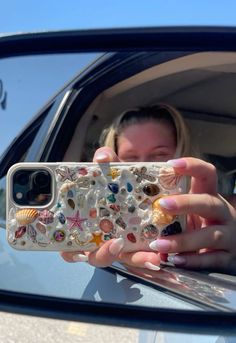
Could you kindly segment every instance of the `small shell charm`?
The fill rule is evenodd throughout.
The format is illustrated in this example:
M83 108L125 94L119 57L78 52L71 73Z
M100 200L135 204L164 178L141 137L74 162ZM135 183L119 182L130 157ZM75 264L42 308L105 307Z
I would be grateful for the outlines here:
M21 225L27 225L35 221L35 220L38 216L38 211L34 209L21 209L23 210L19 210L16 214L16 218L17 222Z
M176 188L181 178L181 175L176 174L173 168L171 167L167 167L169 168L160 168L159 175L159 182L162 187L169 190L169 189L173 189Z
M152 220L154 224L162 226L163 225L167 225L173 222L176 217L176 215L169 214L163 211L162 208L159 203L160 199L159 197L158 199L153 202L152 206L153 212L152 216Z

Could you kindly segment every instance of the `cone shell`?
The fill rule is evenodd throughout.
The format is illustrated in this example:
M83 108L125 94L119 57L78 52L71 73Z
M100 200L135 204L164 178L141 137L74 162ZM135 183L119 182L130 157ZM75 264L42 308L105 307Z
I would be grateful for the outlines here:
M23 210L19 210L16 214L16 218L17 222L21 225L27 225L33 222L38 216L38 211L34 209L21 209Z
M181 176L181 175L176 174L173 168L171 167L166 168L166 167L164 168L160 168L159 175L159 181L160 185L166 189L175 189L178 184L180 180Z
M155 200L152 205L153 212L152 215L152 220L154 224L161 225L167 225L173 222L176 217L176 215L170 214L167 213L162 210L162 208L159 203L160 198L156 200Z

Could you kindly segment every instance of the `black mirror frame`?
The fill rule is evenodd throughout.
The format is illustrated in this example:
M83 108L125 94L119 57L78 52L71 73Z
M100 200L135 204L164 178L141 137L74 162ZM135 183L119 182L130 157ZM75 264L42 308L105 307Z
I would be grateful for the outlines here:
M0 36L0 58L5 58L29 55L83 52L98 51L153 50L161 51L165 50L192 51L236 51L236 28L226 27L162 27L164 28L100 30L48 32L40 32L20 34L4 35ZM0 295L0 310L13 313L52 318L126 327L140 328L148 330L155 330L190 333L213 334L236 334L236 317L234 313L206 311L172 310L141 307L116 304L115 310L112 304L100 302L89 302L77 300L10 292L1 290Z

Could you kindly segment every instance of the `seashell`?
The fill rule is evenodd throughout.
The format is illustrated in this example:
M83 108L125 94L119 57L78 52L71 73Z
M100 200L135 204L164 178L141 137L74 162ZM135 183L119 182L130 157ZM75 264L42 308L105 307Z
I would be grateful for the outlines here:
M56 242L60 242L64 241L66 235L65 234L64 230L59 229L55 231L54 230L53 237Z
M36 241L37 232L36 231L32 225L28 225L26 230L27 234L27 237L32 241L35 243Z
M116 201L115 195L113 194L111 194L107 196L107 200L113 203L117 202Z
M58 215L58 219L61 224L65 224L66 220L66 219L63 213L60 212Z
M133 188L132 184L128 182L126 186L128 192L132 192Z
M108 187L109 189L112 193L117 194L119 191L119 185L115 183L108 183Z
M182 228L180 223L176 221L176 222L173 223L169 225L165 228L162 230L161 235L162 236L166 236L178 234L182 232Z
M67 181L69 182L65 182L60 188L59 191L60 193L64 193L68 191L72 188L76 187L76 183L71 181Z
M36 228L40 233L45 234L46 232L46 230L45 225L39 222L36 224Z
M136 243L136 238L134 234L133 233L129 233L128 235L127 233L127 238L130 242L135 243Z
M178 184L181 178L181 175L176 174L176 173L172 167L161 167L159 171L159 181L160 185L166 189L175 189Z
M92 218L96 218L97 216L97 209L95 208L91 208L89 211L89 216Z
M100 207L99 210L99 217L111 216L110 215L110 214L109 210L103 207Z
M139 225L141 222L141 218L139 217L133 217L129 219L129 224L134 225Z
M38 220L44 224L49 224L53 222L54 220L54 213L48 210L44 210L39 212Z
M102 219L99 224L100 229L104 232L107 233L111 232L114 226L112 222L110 220L106 219Z
M75 202L73 201L74 200L69 198L67 201L67 202L70 207L70 208L74 209L75 207Z
M34 209L30 209L31 208L27 209L23 209L16 212L16 218L17 222L21 225L27 225L33 222L38 216L38 211Z
M157 237L159 233L159 231L157 227L152 224L150 224L146 226L142 229L141 236L142 236L146 239L153 239Z
M117 218L115 222L116 224L124 229L125 229L127 225L126 224L122 218L123 217L118 217L120 218Z
M148 183L150 184L146 184L143 188L143 192L147 195L150 196L154 196L158 194L159 194L160 190L160 189L156 184Z
M152 207L153 211L152 216L152 222L158 225L167 225L171 223L176 217L176 215L169 214L163 211L161 206L160 206L159 202L161 198L159 198L153 202Z
M139 205L139 208L143 210L145 210L149 208L149 207L152 203L150 199L148 198L146 198L146 199L142 201Z
M37 242L39 246L45 248L43 247L47 247L49 243L45 242Z
M15 238L17 239L22 237L26 232L26 226L20 226L15 232Z

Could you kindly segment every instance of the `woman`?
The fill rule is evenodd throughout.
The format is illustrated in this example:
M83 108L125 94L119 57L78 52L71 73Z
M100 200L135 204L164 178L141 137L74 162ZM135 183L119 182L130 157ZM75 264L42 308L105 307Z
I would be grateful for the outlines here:
M202 160L193 157L195 154L190 146L187 128L179 112L167 104L161 104L151 107L131 110L124 113L112 124L110 128L104 131L101 137L101 147L95 153L93 162L111 162L168 161L178 173L192 177L189 194L178 195L165 197L161 203L163 210L171 214L187 214L187 230L181 234L160 238L150 244L151 252L140 251L132 253L122 253L123 239L119 238L106 242L99 250L85 255L76 253L66 252L62 253L63 258L68 262L87 261L92 265L102 267L107 266L116 260L143 273L147 270L158 271L161 261L166 261L167 254L172 253L178 254L169 256L168 260L175 265L184 268L211 269L231 273L236 273L236 236L234 232L236 228L236 211L222 196L217 193L217 179L216 170L214 166Z

